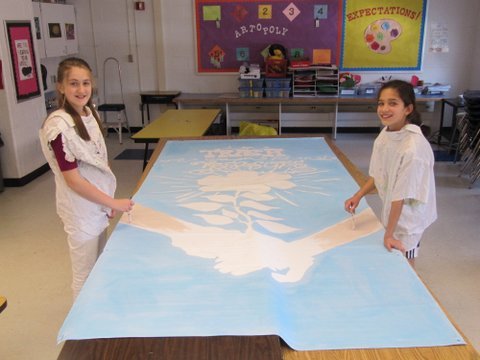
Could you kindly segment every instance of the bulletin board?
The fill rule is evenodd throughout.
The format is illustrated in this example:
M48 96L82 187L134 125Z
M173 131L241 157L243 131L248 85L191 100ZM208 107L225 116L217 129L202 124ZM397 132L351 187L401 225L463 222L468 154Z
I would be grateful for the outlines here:
M199 73L215 73L238 72L240 66L245 62L263 64L268 46L275 43L283 45L286 49L288 58L298 57L307 58L316 63L325 63L338 64L340 37L340 28L342 12L342 0L236 0L194 0L197 56L197 69Z
M343 0L343 19L340 69L344 70L357 71L393 71L397 70L404 71L421 70L424 32L427 0Z

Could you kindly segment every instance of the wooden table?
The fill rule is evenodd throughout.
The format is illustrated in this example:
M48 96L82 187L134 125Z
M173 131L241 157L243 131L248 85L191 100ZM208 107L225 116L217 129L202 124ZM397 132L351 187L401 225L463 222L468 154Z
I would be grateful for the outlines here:
M278 130L280 135L282 130L282 120L287 113L296 112L299 106L306 106L312 109L328 108L329 112L333 114L332 119L332 136L335 140L337 132L337 122L338 114L342 108L351 105L365 105L374 112L376 111L377 98L373 95L338 95L308 97L268 98L241 98L238 93L183 93L177 97L173 101L178 104L180 109L187 107L191 108L196 107L200 108L213 106L223 108L225 112L227 135L229 135L231 130L232 115L231 107L239 105L260 107L265 106L272 106L276 107L278 122ZM428 105L442 100L443 96L425 95L416 95L417 103Z
M145 143L145 147L143 168L145 168L148 161L148 149L150 143L157 143L161 138L182 137L196 137L204 135L220 113L220 109L195 109L191 110L168 110L158 118L131 137L137 143Z
M463 345L434 347L374 349L325 350L319 351L295 351L282 342L278 336L225 336L203 337L149 338L142 338L71 340L67 340L57 360L85 359L92 360L127 360L131 359L166 360L225 360L334 360L338 359L359 360L413 360L436 359L479 360L480 356L468 341L466 337L462 334L467 344ZM368 179L341 151L332 141L326 139L328 144L350 174L360 186ZM140 187L167 142L164 138L158 144L139 182L137 189ZM211 137L211 139L225 139L237 137ZM185 140L183 137L171 140Z
M146 105L148 123L150 123L150 116L149 105L152 104L167 104L165 105L171 104L178 108L177 104L173 102L173 99L179 95L180 95L180 91L144 91L140 93L141 102L140 104L142 119L142 128L144 125L144 108Z

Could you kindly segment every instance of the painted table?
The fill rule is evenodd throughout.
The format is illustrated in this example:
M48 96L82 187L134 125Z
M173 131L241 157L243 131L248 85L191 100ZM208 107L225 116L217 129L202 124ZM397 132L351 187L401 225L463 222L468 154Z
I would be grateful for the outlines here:
M144 143L145 147L143 168L145 168L148 161L148 151L150 143L157 143L161 138L184 137L195 137L204 135L220 113L220 109L210 109L176 110L170 109L144 128L131 137L137 143Z

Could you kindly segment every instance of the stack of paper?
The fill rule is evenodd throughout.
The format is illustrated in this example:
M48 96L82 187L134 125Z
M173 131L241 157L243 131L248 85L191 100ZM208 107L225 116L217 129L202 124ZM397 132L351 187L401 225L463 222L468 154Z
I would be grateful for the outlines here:
M450 91L451 86L449 85L436 83L434 84L425 84L425 86L422 92L422 94L431 95L442 95L446 92Z

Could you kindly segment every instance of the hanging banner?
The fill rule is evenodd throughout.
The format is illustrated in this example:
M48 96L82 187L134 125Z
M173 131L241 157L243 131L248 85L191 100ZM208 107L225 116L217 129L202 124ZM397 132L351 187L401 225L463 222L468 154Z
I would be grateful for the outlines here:
M357 71L410 70L421 70L424 30L426 11L426 0L374 0L366 2L362 0L344 0L341 54L340 68L344 70Z

